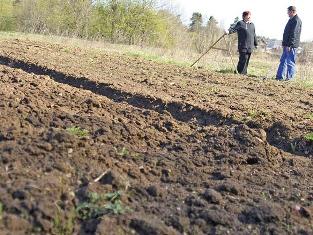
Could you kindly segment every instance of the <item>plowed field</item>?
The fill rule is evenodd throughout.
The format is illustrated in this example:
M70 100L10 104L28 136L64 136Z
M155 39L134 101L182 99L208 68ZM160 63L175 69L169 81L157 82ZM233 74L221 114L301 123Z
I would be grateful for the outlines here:
M214 73L200 69L193 69L158 63L128 56L28 40L1 40L0 47L0 234L138 234L143 235L188 234L313 234L313 143L304 137L313 131L313 93L310 89L291 83Z

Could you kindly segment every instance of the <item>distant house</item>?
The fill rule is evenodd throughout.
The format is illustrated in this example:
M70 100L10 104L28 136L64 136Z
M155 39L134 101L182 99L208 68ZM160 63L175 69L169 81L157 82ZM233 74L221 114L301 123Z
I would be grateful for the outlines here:
M270 39L267 41L266 48L266 52L270 53L274 53L281 52L282 48L282 41L280 40L274 39ZM302 53L303 49L304 48L300 47L297 50L297 52L298 54Z
M269 39L267 42L266 51L269 52L276 52L282 48L282 42L281 40L273 39Z

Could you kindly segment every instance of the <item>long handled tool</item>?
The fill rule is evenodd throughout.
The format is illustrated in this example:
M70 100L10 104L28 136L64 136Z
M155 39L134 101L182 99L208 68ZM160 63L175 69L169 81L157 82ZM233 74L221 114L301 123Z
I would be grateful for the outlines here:
M232 64L234 68L234 72L237 73L237 69L234 62L233 56L231 50L231 43L230 39L228 44L226 40L224 36L225 45L226 43L227 45L227 50L230 56Z
M208 48L205 52L206 53L204 53L189 67L192 67L205 55L222 39L222 37L223 39L226 34L227 36L227 33L224 33L219 39Z

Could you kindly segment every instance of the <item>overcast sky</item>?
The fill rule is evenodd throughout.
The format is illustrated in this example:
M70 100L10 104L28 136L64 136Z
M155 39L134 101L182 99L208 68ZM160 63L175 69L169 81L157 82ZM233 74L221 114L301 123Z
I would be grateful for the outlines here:
M248 10L252 12L252 20L256 27L256 31L257 35L270 37L271 38L282 39L283 30L288 20L287 7L294 4L298 10L298 16L302 19L303 25L301 40L304 41L313 40L313 0L240 0L236 1L232 0L172 0L179 9L177 13L181 13L183 22L188 24L193 12L199 12L207 18L212 15L219 21L224 28L229 28L229 26L233 21L236 16L240 17L243 11Z

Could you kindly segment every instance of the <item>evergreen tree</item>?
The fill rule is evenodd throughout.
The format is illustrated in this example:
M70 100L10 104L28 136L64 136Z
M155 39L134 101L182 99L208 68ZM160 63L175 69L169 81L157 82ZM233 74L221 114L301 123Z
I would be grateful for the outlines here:
M198 12L194 12L191 18L191 24L189 26L190 31L193 32L199 32L201 30L203 22L202 14Z

